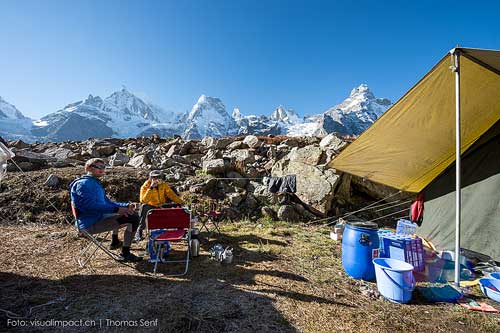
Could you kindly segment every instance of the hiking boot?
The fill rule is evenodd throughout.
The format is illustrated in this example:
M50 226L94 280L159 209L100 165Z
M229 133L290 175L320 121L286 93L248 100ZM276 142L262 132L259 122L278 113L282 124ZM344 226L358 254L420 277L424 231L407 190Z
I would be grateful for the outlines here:
M110 245L109 244L109 249L111 250L115 250L121 248L123 244L123 242L121 241L112 241Z
M127 253L129 254L120 254L117 258L118 261L127 262L138 262L143 260L143 258L135 255L131 253Z

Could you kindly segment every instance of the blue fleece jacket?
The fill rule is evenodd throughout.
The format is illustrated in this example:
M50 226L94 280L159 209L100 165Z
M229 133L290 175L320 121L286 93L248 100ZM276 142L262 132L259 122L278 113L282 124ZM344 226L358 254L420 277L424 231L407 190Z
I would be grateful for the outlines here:
M105 214L109 214L117 212L119 207L127 207L129 203L114 202L109 199L106 195L103 187L100 181L96 178L89 175L85 175L73 181L70 185L70 192L71 200L77 210L78 217L75 223L79 229L86 229L103 218Z

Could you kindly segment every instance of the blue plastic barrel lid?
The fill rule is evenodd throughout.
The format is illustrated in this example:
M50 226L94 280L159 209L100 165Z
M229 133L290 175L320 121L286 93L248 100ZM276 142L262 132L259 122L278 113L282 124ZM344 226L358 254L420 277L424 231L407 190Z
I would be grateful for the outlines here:
M364 228L369 229L378 229L378 224L374 222L362 221L358 221L360 222L348 222L349 225L356 227Z

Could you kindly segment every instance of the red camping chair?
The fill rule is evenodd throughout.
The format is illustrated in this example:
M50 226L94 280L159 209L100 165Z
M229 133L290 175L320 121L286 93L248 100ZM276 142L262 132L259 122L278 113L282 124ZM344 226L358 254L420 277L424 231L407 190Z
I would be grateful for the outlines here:
M219 211L211 211L203 215L204 217L201 221L202 225L200 228L200 233L204 228L207 230L208 234L208 240L210 239L212 235L216 232L220 235L221 235L221 231L219 225L222 219L222 213ZM213 228L211 230L207 225L211 224Z
M191 213L187 209L181 208L157 208L149 211L146 218L146 227L148 235L148 239L152 241L155 247L156 258L151 258L149 259L155 262L154 269L154 273L156 274L158 262L167 263L185 263L185 269L183 273L179 274L169 274L166 276L181 276L186 274L188 270L190 255L191 231ZM162 254L162 248L168 242L186 242L186 247L187 247L185 260L168 260L161 258ZM151 232L162 228L164 231L152 239Z
M76 259L77 262L81 268L85 267L88 262L93 258L98 249L100 249L113 259L117 261L117 256L105 247L102 242L107 239L111 231L105 232L103 237L98 237L102 240L100 240L89 233L85 230L79 229L76 223L75 224L78 232L89 241L88 245L81 250ZM71 207L72 213L76 222L78 215L78 211L75 206L73 202L71 202Z
M210 240L211 236L216 232L221 236L220 224L223 218L222 210L220 205L216 203L210 203L208 207L208 212L203 213L202 216L201 223L200 232L205 228L208 233L207 239ZM208 228L210 224L213 228Z

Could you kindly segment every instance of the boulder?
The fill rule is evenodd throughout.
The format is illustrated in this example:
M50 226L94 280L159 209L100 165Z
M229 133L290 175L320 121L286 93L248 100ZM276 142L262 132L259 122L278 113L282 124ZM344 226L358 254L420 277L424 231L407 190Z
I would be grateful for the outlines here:
M352 197L352 190L351 181L352 177L351 175L346 173L342 173L341 175L341 179L338 186L336 190L335 197L336 201L341 204L345 204L346 202L350 202Z
M167 153L166 152L166 156L170 158L175 155L178 155L180 151L180 145L177 145L173 144L175 145L171 145Z
M212 137L206 137L202 139L201 143L207 147L207 148L212 149L222 150L224 149L235 140L225 137L217 139L216 139Z
M179 145L179 149L178 153L181 157L182 156L189 154L192 148L193 144L193 142L191 141L184 141L186 142L181 142Z
M224 159L219 158L219 159L208 160L204 161L202 167L204 172L208 174L222 174L226 171L227 167L227 164Z
M90 140L89 142L88 140L86 147L83 148L83 154L81 155L89 155L92 157L106 157L111 155L115 152L116 148L116 146L112 143L107 140Z
M231 205L231 206L236 207L244 200L244 195L243 195L240 193L229 193L227 196L228 199Z
M58 187L60 180L58 176L51 174L49 176L44 184L44 185L49 187L54 188Z
M222 210L222 215L224 219L228 219L232 221L235 220L239 219L241 217L241 213L238 209L231 207L224 207Z
M204 137L201 141L201 143L207 147L209 147L209 148L213 146L215 142L215 138L206 136L207 137Z
M337 137L335 134L331 133L326 136L320 141L319 145L322 150L333 150L337 152L340 152L347 144L347 142Z
M137 155L130 159L127 165L136 168L141 168L151 164L151 163L149 159L146 155Z
M255 188L253 192L249 192L254 194L253 195L258 201L259 202L264 205L272 204L276 204L278 201L278 196L269 192L267 186L259 183L253 182L251 182L252 186Z
M271 219L271 220L275 220L277 219L277 215L275 211L270 207L266 206L263 206L261 209L261 214L265 217L267 217Z
M189 154L182 156L182 157L191 164L196 166L201 167L202 163L202 158L205 156L202 154Z
M402 198L402 195L395 195L399 190L380 184L375 183L357 176L352 176L351 181L352 187L358 191L366 194L373 198L377 199L381 199L389 197L387 201L389 202L398 200Z
M130 158L129 156L119 151L110 157L109 164L111 166L121 166L125 165L129 162Z
M227 178L232 178L234 179L231 179L231 183L235 186L239 188L244 188L247 186L248 182L249 181L242 176L242 175L237 172L233 171L231 171L226 174Z
M331 208L335 190L338 184L340 177L333 170L329 169L322 171L318 167L297 161L279 161L274 166L272 170L272 176L278 177L295 174L297 178L297 190L296 194L300 200L316 210L321 214L326 214Z
M246 209L254 211L258 208L259 204L259 203L256 198L249 194L248 194L245 199L244 201L244 205Z
M259 148L262 144L262 143L256 136L252 135L248 135L244 138L243 143L245 144L249 147L254 149Z
M318 146L310 145L305 147L291 150L289 156L290 161L293 161L313 166L315 166L321 163L323 152Z
M37 168L33 163L24 161L22 162L17 163L18 167L22 169L24 171L31 171L37 169ZM9 164L7 168L8 171L17 171L17 168L13 166L15 165Z
M220 150L224 150L230 144L234 142L234 139L226 137L221 138L217 139L214 145L214 148Z
M235 150L230 153L230 156L233 162L238 163L240 163L244 165L254 163L255 159L254 152L250 150L246 149L237 149L239 150Z
M222 154L219 150L213 149L209 149L204 156L203 155L202 161L214 160L217 159L222 158Z
M248 146L241 141L234 141L225 148L229 151L231 151L237 149L241 149L248 148Z
M64 148L54 147L52 147L44 151L44 154L51 156L59 160L62 160L70 158L73 154L73 153L70 149Z
M281 142L279 146L286 147L287 147L288 151L291 148L295 147L299 147L300 145L297 138L290 138Z
M300 216L291 205L282 205L279 209L277 215L277 216L279 220L293 222L300 221Z
M96 147L96 150L100 157L101 156L106 157L111 155L115 152L116 148L115 146L108 144L104 145L100 145Z

